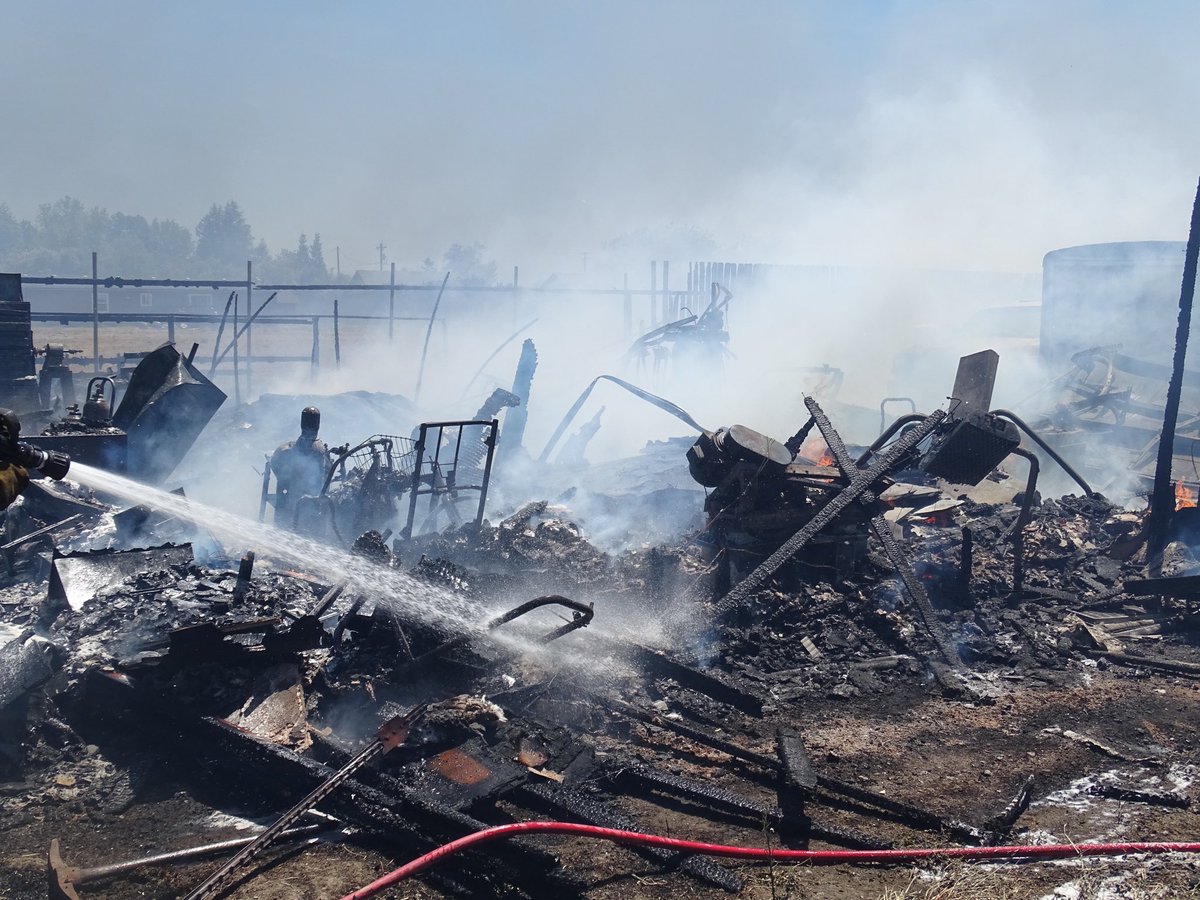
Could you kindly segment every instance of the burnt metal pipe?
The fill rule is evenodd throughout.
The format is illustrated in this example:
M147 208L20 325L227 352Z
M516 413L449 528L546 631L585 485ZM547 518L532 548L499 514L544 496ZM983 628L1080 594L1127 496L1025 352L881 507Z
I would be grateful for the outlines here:
M479 367L475 373L465 386L462 393L459 398L460 401L465 400L471 388L487 366L504 348L524 332L533 326L539 320L535 318L524 325L513 333L501 343L483 363Z
M489 622L486 630L490 631L535 609L549 605L560 605L572 610L576 613L572 621L548 633L541 638L541 643L548 643L572 631L587 626L594 616L594 608L592 604L588 604L558 595L547 595L526 602Z
M221 339L225 330L226 324L232 305L237 294L233 290L227 300L215 340L213 353L208 375L210 378L214 375L218 360L217 355L220 348Z
M613 382L641 399L679 419L701 433L708 431L679 406L616 376L608 375L600 375L595 378L580 395L559 424L539 456L538 463L545 463L560 438L584 404L599 381L604 380Z
M922 421L927 417L915 412L900 417L893 422L863 453L856 461L856 465L860 467L864 466L869 458L882 447L903 427L908 424Z
M540 643L549 643L573 631L588 625L594 616L594 608L592 604L587 604L558 595L547 595L526 602L492 619L486 626L486 631L491 632L500 626L512 621L538 608L549 605L563 606L574 611L575 615L572 620L542 636ZM447 651L469 643L472 638L468 633L450 639L423 654L404 663L403 668L408 668L425 662Z
M210 369L210 375L232 349L234 349L239 338L249 330L253 323L277 295L278 291L270 295L248 318L239 328L235 325L236 332L231 341L214 361Z
M907 403L910 407L910 413L914 415L917 411L915 401L909 397L884 397L880 403L880 428L882 432L886 424L886 406L890 403Z
M241 849L257 839L255 836L232 839L117 863L91 867L68 866L62 859L59 840L55 838L51 842L48 858L48 876L50 897L56 900L80 900L75 888L91 883L147 867L201 859L228 851ZM282 840L309 837L331 829L331 825L326 823L302 826L284 831L278 836Z
M442 297L451 273L447 271L434 303L429 319L426 335L424 341L413 398L414 406L419 402L428 349L432 332Z
M1013 549L1014 560L1013 565L1013 590L1015 594L1023 589L1024 566L1024 529L1032 520L1032 512L1038 478L1040 471L1040 463L1035 453L1020 447L1018 447L1011 452L1029 461L1029 472L1022 500L1021 510L1006 536L1010 539Z
M1090 486L1076 470L1068 464L1063 457L1059 454L1026 423L1013 412L1003 409L991 410L991 414L1010 420L1027 436L1033 441L1081 487L1087 497L1094 497L1094 492Z

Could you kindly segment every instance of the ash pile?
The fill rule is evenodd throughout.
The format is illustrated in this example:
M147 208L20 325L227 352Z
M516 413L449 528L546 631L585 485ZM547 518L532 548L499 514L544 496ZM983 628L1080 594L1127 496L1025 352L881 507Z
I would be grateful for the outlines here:
M1071 828L1055 799L1084 775L1120 802L1187 818L1188 784L1164 777L1189 760L1187 748L1157 735L1147 706L1140 738L1038 720L1040 738L1069 748L988 765L988 791L949 791L894 764L881 774L878 757L839 750L830 724L850 712L882 723L933 707L948 717L1015 705L1017 697L1112 677L1173 686L1197 676L1192 599L1200 590L1188 529L1177 528L1162 577L1145 578L1144 514L1111 505L1029 431L1029 444L1080 481L1080 495L1041 501L1035 488L1042 458L1022 442L1023 422L989 409L995 353L964 359L950 411L905 416L869 447L848 448L816 399L806 400L811 418L784 443L739 426L701 433L680 461L709 492L703 528L673 544L609 553L594 545L562 504L537 500L492 521L483 516L497 434L494 419L423 424L411 444L383 434L341 449L316 488L292 497L266 474L262 500L289 529L255 524L256 547L236 546L229 516L165 493L152 508L118 509L84 489L61 489L15 508L8 533L0 658L0 826L26 862L5 871L3 887L16 896L64 896L340 896L401 861L492 825L545 817L635 831L671 831L726 843L855 848L1003 843L1024 829ZM681 878L697 896L764 890L769 873L678 852L632 847L607 853L522 839L471 852L421 875L429 896L607 896L636 876L666 892ZM359 497L408 484L409 505L340 504L339 490ZM1013 453L1025 458L1024 481L995 473ZM461 439L463 427L481 429L484 440ZM406 512L394 541L386 523ZM1187 826L1167 817L1164 833ZM468 493L466 515L453 491Z

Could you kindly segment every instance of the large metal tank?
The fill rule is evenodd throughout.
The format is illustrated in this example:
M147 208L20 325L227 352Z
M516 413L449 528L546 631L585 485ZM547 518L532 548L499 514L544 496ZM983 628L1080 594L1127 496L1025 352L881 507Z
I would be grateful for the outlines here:
M1182 242L1149 241L1084 245L1051 251L1043 258L1043 273L1040 354L1044 362L1056 369L1069 365L1071 354L1091 347L1119 345L1125 355L1169 365L1172 358L1185 246Z

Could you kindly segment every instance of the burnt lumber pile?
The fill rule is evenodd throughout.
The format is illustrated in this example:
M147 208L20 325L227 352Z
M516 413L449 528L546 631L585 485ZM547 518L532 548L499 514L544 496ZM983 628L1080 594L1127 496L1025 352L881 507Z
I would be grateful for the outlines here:
M609 554L593 546L564 508L535 502L494 523L449 529L394 547L365 534L347 559L379 575L336 582L244 552L197 554L190 541L153 543L155 537L181 537L176 524L142 520L132 547L113 539L112 511L93 504L87 517L53 530L63 509L30 507L19 527L33 537L8 558L0 652L0 829L57 841L48 874L81 896L96 873L63 862L115 863L137 856L121 844L79 852L95 822L132 830L139 809L166 802L176 811L146 851L178 851L237 836L211 824L215 812L279 826L286 835L213 884L213 892L271 877L272 867L346 843L390 861L406 859L487 826L542 817L652 832L681 814L729 842L760 843L765 828L782 845L875 848L917 843L985 844L1005 840L1042 789L1026 769L1005 781L1005 803L927 801L921 783L886 791L840 771L837 757L811 754L807 719L813 706L926 697L985 704L1021 684L1063 685L1111 665L1192 677L1195 558L1186 540L1175 541L1169 580L1147 584L1138 539L1144 517L1094 496L991 504L899 463L923 435L880 455L881 465L857 465L817 406L813 413L833 458L781 463L776 475L787 483L782 511L746 504L721 533L725 551L753 532L738 564L725 567L698 535L671 546ZM431 889L452 895L573 896L594 887L562 846L518 841L475 852L424 876ZM722 891L741 890L748 873L725 863L658 850L620 850L624 863ZM200 891L237 848L215 857L188 853L103 877L135 877L164 896ZM813 552L761 566L812 522ZM1095 789L1132 803L1157 793L1138 782L1105 782ZM26 896L47 874L26 869L5 874L2 887ZM727 452L771 451L745 432L729 433ZM828 536L818 518L838 497L846 515ZM333 891L354 889L366 873L349 865ZM1167 805L1187 798L1159 790Z

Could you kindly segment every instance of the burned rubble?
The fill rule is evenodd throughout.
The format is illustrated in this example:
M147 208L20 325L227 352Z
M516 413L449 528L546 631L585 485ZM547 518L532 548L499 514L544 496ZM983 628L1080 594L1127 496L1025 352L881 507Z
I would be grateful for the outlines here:
M671 543L605 550L574 519L569 496L510 504L504 516L484 517L497 431L495 419L449 420L343 447L301 527L250 523L183 496L140 488L121 498L117 480L37 490L8 512L0 677L0 826L21 855L0 884L15 896L81 897L342 896L395 864L487 827L544 818L635 832L670 832L717 843L808 848L987 847L1134 832L1163 839L1190 835L1192 779L1200 733L1180 710L1196 696L1195 597L1199 568L1183 515L1160 579L1146 579L1145 513L1115 505L1096 492L1042 500L1035 481L996 469L1021 442L1015 423L992 416L988 377L955 385L956 409L913 415L870 447L847 446L817 400L808 398L809 421L786 443L734 424L678 446L678 465L709 491L701 526ZM526 838L474 850L424 874L419 896L615 896L667 896L768 895L777 873L657 846L597 850ZM358 499L384 475L399 487L391 505L361 504L344 516L325 488ZM871 869L857 873L859 893L877 893L888 877ZM828 883L815 873L791 894L820 897ZM1046 867L1021 879L1050 889L1062 879ZM278 502L264 477L264 510Z

